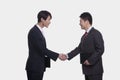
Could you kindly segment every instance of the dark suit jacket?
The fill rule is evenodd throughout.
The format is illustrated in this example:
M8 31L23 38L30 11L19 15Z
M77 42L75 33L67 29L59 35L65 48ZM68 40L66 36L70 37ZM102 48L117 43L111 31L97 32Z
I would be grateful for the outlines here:
M69 53L68 54L68 58L69 56L68 60L72 59L73 57L80 53L80 59L81 59L80 61L82 65L83 73L86 75L100 74L104 73L103 72L102 57L101 57L104 51L104 43L101 33L97 30L93 28L92 28L88 34L85 38L82 36L81 41L78 47L77 47L72 51ZM85 60L88 60L89 61L91 65L88 66L83 64Z
M46 68L47 65L48 67L50 63L49 59L50 60L49 58L53 59L55 62L58 57L58 53L56 53L47 49L46 46L46 42L44 37L38 27L35 25L29 32L28 36L28 40L29 54L28 59L26 65L26 70L29 71L40 72L44 72ZM47 59L46 57L47 55Z

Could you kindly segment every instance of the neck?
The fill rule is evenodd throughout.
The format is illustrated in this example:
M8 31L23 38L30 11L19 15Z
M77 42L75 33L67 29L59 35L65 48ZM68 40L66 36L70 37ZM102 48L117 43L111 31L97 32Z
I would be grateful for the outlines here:
M87 31L90 27L91 25L90 24L86 26L85 31Z
M43 23L39 22L40 23L36 23L42 28L44 28L44 27Z

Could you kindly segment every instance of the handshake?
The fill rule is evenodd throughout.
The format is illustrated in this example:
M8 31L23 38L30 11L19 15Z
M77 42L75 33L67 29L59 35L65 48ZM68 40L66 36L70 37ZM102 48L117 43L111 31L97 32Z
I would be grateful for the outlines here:
M68 58L67 55L68 54L59 54L59 59L63 61L64 61Z

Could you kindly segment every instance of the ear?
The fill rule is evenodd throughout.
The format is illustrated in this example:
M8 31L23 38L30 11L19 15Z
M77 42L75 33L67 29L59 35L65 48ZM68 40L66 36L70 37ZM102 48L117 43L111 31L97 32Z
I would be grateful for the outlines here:
M90 21L86 20L86 23L89 24L89 22Z
M41 20L41 22L44 22L45 21L42 17Z

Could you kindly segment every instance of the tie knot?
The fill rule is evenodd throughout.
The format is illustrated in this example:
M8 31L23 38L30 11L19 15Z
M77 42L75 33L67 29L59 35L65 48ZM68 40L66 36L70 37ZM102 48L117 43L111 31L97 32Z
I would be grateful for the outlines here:
M84 37L87 36L88 33L86 31L84 34Z
M87 32L84 33L87 34Z

